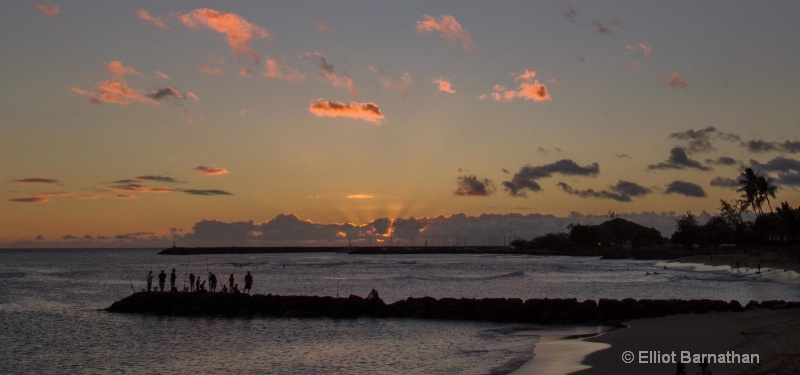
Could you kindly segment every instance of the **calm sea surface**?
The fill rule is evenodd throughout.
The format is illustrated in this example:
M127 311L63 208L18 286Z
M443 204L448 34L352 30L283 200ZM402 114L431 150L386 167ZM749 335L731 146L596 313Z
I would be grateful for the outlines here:
M736 274L722 268L699 271L687 266L662 269L662 264L652 261L616 260L576 257L437 255L352 255L336 253L169 256L156 255L157 250L104 249L66 250L0 250L0 373L61 374L65 373L272 374L507 374L533 358L539 337L559 328L529 325L392 319L362 319L352 320L255 318L249 319L165 317L115 314L99 310L145 286L145 274L176 269L180 289L188 273L207 276L209 271L216 273L222 284L232 272L240 285L247 270L255 276L254 293L346 296L354 294L364 297L375 287L387 304L408 297L490 297L599 299L604 298L707 298L739 301L780 299L800 300L800 286L750 274Z

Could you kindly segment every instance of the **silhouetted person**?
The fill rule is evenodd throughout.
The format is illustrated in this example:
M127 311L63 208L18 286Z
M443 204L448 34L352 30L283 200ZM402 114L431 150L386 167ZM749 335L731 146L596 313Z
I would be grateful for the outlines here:
M217 284L217 279L215 274L211 273L209 273L209 287L211 292L215 292Z
M232 287L232 292L235 293L240 293L239 289L238 288L238 284L234 284L233 289Z
M173 267L170 277L170 291L176 291L175 285L176 277L175 270Z
M151 290L153 278L152 271L149 271L146 278L147 286L147 291L150 292Z
M224 284L221 290L222 293L227 293L228 291L226 284L225 286Z
M200 291L200 284L201 282L200 277L197 277L196 280L195 291Z
M206 282L204 279L200 285L199 289L200 291L204 291L206 290L205 285L206 287Z
M229 278L229 285L231 290L233 290L235 278L234 279L234 274L231 274Z
M247 292L249 294L250 291L252 287L253 279L252 275L251 275L250 271L248 271L245 277L245 285L243 291Z
M161 271L158 276L159 280L159 285L160 291L163 291L165 286L166 278L166 274L163 269Z
M195 277L193 273L190 273L189 278L190 291L194 291L195 287Z

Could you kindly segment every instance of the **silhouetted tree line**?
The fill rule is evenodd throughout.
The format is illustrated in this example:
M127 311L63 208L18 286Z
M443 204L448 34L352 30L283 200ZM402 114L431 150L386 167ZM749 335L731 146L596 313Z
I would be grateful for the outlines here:
M615 247L629 242L632 248L661 245L667 242L678 245L691 246L696 244L705 247L725 244L748 245L762 245L772 242L784 244L800 242L800 206L793 208L786 200L773 210L770 198L775 199L777 188L771 178L764 176L750 168L746 168L738 179L740 198L728 201L720 200L719 212L702 225L698 223L696 216L690 211L676 219L676 229L668 241L655 228L648 228L617 217L612 211L609 215L612 219L600 225L569 224L569 233L549 233L531 240L517 239L510 244L519 249L535 249L564 250L570 248L608 246ZM750 209L757 217L752 221L745 221L743 216ZM764 211L764 202L769 209L769 213Z

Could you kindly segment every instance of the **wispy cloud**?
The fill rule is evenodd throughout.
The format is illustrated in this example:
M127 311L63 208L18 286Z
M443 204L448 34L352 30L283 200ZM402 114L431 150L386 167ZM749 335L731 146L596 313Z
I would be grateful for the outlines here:
M452 86L451 82L443 77L440 77L433 80L433 83L437 84L438 90L442 92L453 94L455 94L456 90L452 88Z
M45 184L60 185L61 183L58 179L42 178L27 178L25 179L10 180L10 182L17 184Z
M526 100L531 100L539 102L544 101L550 101L551 97L546 86L542 84L536 79L536 72L532 70L527 70L515 78L515 82L519 85L516 90L510 90L502 85L494 85L493 92L476 96L480 100L491 99L497 101L512 101L519 98Z
M209 189L205 190L199 189L181 189L177 191L192 195L205 196L229 195L234 195L231 193L226 191L214 189Z
M333 32L333 29L324 22L323 20L319 19L318 21L317 19L315 26L317 31L321 33L329 33Z
M643 51L645 58L649 57L652 51L652 47L649 46L644 43L640 42L641 43L631 44L627 44L626 43L625 48L630 51L636 51L640 49Z
M453 15L444 15L436 17L424 14L422 20L417 21L415 29L419 33L429 33L438 32L443 39L455 42L460 42L465 51L470 51L474 49L475 45L467 29L463 28Z
M462 196L488 196L492 194L497 190L492 180L487 178L481 179L474 175L457 176L457 187L453 195Z
M689 197L697 197L699 198L706 197L706 193L702 187L696 184L689 182L677 180L668 184L664 192L666 194L674 194L683 195Z
M151 175L148 175L144 176L140 176L136 177L136 179L146 181L153 181L171 183L182 183L186 182L184 181L177 180L172 177L164 176Z
M409 92L410 86L413 82L411 79L410 73L404 72L400 80L399 81L395 81L390 78L386 77L381 77L380 81L384 89L388 89L393 90L398 92L404 96L407 96Z
M688 84L679 73L673 73L664 79L664 83L668 86L673 88L688 89Z
M738 179L731 178L727 177L718 176L713 178L710 182L710 186L718 187L729 188L734 190L739 188L739 183Z
M745 143L742 143L742 146L747 148L751 152L757 153L776 152L784 152L793 154L800 153L800 141L791 141L787 140L783 142L759 140L751 140Z
M714 127L710 126L706 128L698 130L691 129L681 132L672 133L667 137L686 142L685 150L689 153L706 152L714 151L715 147L713 146L712 141L717 139L725 141L737 142L741 141L738 135L719 131Z
M166 22L166 17L160 16L155 17L145 10L140 8L137 14L139 18L148 22L160 28L165 29L170 29Z
M201 8L178 16L180 22L189 28L197 30L202 26L225 35L230 46L234 54L237 58L242 54L248 55L257 63L259 59L258 54L252 50L251 45L253 39L269 37L274 33L266 29L252 24L248 22L242 17L234 13L222 13L216 10L207 8Z
M328 101L321 99L316 99L310 104L309 111L319 117L346 117L363 120L376 124L380 124L385 117L377 104L369 102L363 103L352 102L348 104L339 102Z
M549 177L555 174L586 176L595 177L599 172L599 163L594 163L583 167L571 160L567 159L563 159L554 163L545 165L537 166L528 165L521 168L518 172L513 175L511 180L502 182L504 189L513 197L527 197L526 191L538 192L542 189L536 180Z
M155 100L172 99L176 99L181 100L186 99L186 96L181 93L177 90L173 88L169 87L165 87L161 88L154 88L146 95L147 97Z
M202 166L196 167L191 169L200 175L207 176L221 175L228 174L230 171L225 168L214 167Z
M133 68L125 65L120 61L116 60L106 63L105 66L106 70L111 73L116 80L123 82L127 81L124 76L127 75L142 75Z
M598 34L614 34L618 29L620 24L620 20L616 17L612 17L607 23L605 23L599 20L595 20L591 23L593 27Z
M60 13L60 9L57 5L53 5L37 4L36 6L38 10L49 18L53 18L55 16Z
M698 161L689 158L684 148L680 147L675 147L670 151L670 156L667 161L656 164L649 165L647 168L649 170L684 169L688 168L703 171L709 171L712 169L703 165Z
M305 59L316 60L320 75L323 79L328 81L335 87L343 87L347 89L353 97L357 97L358 93L354 85L351 77L346 72L342 72L342 77L339 76L332 64L328 63L327 57L322 52L309 52L301 55L301 58Z
M8 199L9 202L22 203L45 203L49 201L49 199L42 197L30 197L28 198L16 198Z
M301 82L305 80L305 74L300 73L299 70L285 65L282 65L275 59L270 58L266 60L266 69L263 74L265 77L291 82Z
M217 67L213 67L205 65L201 65L201 66L196 67L196 70L200 72L212 75L216 75L220 76L224 74L221 68Z
M359 199L357 200L364 199L374 199L375 197L374 195L370 194L352 194L346 196L346 199Z

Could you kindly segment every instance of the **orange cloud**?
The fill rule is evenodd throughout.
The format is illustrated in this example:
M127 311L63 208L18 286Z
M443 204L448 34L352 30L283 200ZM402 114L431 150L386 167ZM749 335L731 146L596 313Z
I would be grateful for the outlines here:
M686 81L677 73L672 73L671 76L667 77L664 81L665 84L673 88L679 88L688 89L688 85Z
M273 59L266 59L266 70L263 74L265 77L277 79L282 81L295 82L301 82L305 80L305 74L300 73L299 70L290 67L285 65L280 65L277 60Z
M438 86L438 90L442 92L453 94L455 94L457 90L452 89L451 84L451 82L450 82L443 77L439 77L439 78L433 80L433 83L436 83Z
M95 96L95 93L85 90L82 89L77 87L71 86L70 89L72 91L87 98L91 104L102 104L100 100Z
M373 199L374 197L374 195L368 194L354 194L346 196L347 199Z
M402 76L401 81L396 82L387 77L381 77L380 81L385 89L391 89L400 92L404 96L408 96L410 86L413 82L410 77L409 73L405 72Z
M115 60L105 64L106 70L112 73L113 77L118 80L125 82L124 75L142 75L137 71L131 67L126 66L119 61Z
M200 175L207 176L228 174L229 172L228 170L224 168L220 168L203 166L199 166L192 169L194 171Z
M131 103L133 101L146 102L147 98L135 91L129 88L122 82L107 80L98 84L97 88L100 100L110 103L114 103L126 105Z
M551 97L546 86L535 79L537 73L531 70L527 70L515 78L515 82L518 82L518 88L515 90L510 90L501 85L495 85L492 93L482 94L476 98L480 100L491 99L497 101L511 101L518 98L526 100L541 101L550 101Z
M51 5L37 4L37 8L38 10L49 18L51 18L60 13L60 8L56 5Z
M436 18L425 14L422 21L416 21L416 31L420 33L424 33L439 32L443 38L452 41L458 42L460 41L464 50L469 51L473 50L475 46L473 41L467 30L462 27L452 15L443 15Z
M170 78L170 76L162 72L158 71L155 72L156 76L158 76L160 78L169 80Z
M182 14L178 16L180 22L189 28L197 30L201 25L207 28L226 35L228 43L237 59L243 53L252 57L254 61L258 61L259 57L251 48L252 39L259 38L269 37L273 34L271 31L249 23L242 17L234 13L221 13L217 10L206 8L200 8L186 14Z
M212 67L204 65L196 67L196 70L207 74L216 75L223 75L223 72L221 68L217 67Z
M326 101L322 99L316 99L310 104L309 111L320 117L346 117L364 120L376 124L380 124L384 118L378 105L370 102L362 103L352 102L349 104L330 101Z
M154 17L147 12L147 11L143 9L139 9L138 14L139 18L149 22L160 28L167 29L171 28L166 24L166 18L163 16Z

